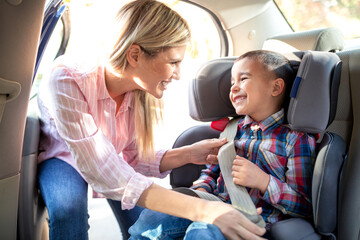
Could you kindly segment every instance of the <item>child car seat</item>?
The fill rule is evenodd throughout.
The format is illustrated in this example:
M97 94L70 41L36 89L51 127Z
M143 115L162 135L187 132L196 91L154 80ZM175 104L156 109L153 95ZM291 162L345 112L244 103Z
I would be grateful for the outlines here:
M293 218L275 223L270 231L274 239L294 239L294 235L300 239L321 239L321 235L335 236L337 217L337 202L339 178L346 153L346 144L337 134L324 132L335 117L341 67L341 61L335 53L308 51L306 52L297 52L286 54L297 73L292 90L287 119L289 126L293 129L313 133L323 133L322 141L319 145L319 153L315 163L313 181L313 195L314 221L310 222L300 218ZM235 58L222 58L207 62L198 72L195 78L190 85L189 99L190 115L196 120L206 122L218 120L223 118L237 116L229 99L230 81L230 72ZM173 147L180 147L207 138L218 137L220 133L207 125L187 129L176 141ZM193 181L197 179L203 166L189 165L173 170L170 177L172 187L191 186Z

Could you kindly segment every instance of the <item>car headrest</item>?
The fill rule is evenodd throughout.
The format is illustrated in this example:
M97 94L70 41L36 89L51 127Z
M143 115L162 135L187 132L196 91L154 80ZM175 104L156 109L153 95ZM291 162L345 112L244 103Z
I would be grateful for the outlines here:
M284 103L289 105L287 119L290 127L295 130L304 131L310 133L319 133L324 131L333 120L335 115L337 102L337 96L341 70L341 61L335 53L325 52L305 51L307 52L295 52L284 55L290 60L290 64L297 73L291 92L291 99L289 103ZM235 117L237 115L230 101L229 96L231 85L231 68L236 58L222 58L208 61L199 69L194 79L191 81L189 89L189 107L190 115L193 119L204 122L214 121L229 117Z
M328 51L333 52L340 51L344 49L345 43L344 37L342 33L338 28L332 27L322 28L285 34L278 35L268 38L264 43L262 48L265 50L278 50L283 52L312 50L315 51Z

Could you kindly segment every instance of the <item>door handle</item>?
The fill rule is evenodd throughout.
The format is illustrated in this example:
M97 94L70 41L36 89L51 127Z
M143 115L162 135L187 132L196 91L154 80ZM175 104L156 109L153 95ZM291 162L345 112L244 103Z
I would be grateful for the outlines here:
M21 85L17 82L6 80L2 78L0 78L0 124L1 122L3 113L5 108L6 102L8 102L16 98L20 93L21 89Z

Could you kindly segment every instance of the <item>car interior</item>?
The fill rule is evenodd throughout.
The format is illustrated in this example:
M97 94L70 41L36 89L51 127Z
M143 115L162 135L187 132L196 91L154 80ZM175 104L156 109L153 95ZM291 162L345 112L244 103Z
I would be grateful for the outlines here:
M318 148L318 156L315 163L313 181L313 205L314 217L313 222L306 222L299 218L281 221L273 225L271 232L273 239L320 239L324 238L337 239L358 239L358 232L350 233L350 228L358 229L358 215L352 215L353 221L349 215L343 215L352 211L345 206L356 206L359 198L358 191L353 191L348 188L348 184L356 184L357 178L355 168L359 167L356 161L357 149L352 141L358 138L353 135L356 128L355 113L359 109L355 106L358 99L352 99L352 93L354 85L351 81L357 81L359 72L355 62L359 60L360 50L352 50L342 51L344 44L338 29L318 29L307 32L271 37L265 41L264 49L273 50L267 41L275 39L279 41L289 49L294 50L312 50L316 54L321 51L338 56L342 66L333 66L337 70L332 72L331 76L338 79L339 83L317 86L310 79L309 89L304 91L304 97L299 99L298 103L302 102L305 111L310 111L314 105L324 103L319 90L324 90L329 96L327 105L331 105L329 114L324 114L325 105L319 107L312 112L299 112L292 117L301 127L297 129L312 133L322 133L323 137ZM234 58L222 58L207 62L199 71L191 83L189 93L189 107L191 117L202 122L216 121L225 117L232 117L236 114L228 98L228 90L230 86L230 71ZM172 171L171 176L171 184L173 188L182 187L190 187L199 176L205 166L187 165ZM220 132L212 129L208 124L187 129L176 141L174 147L184 146L203 139L218 137ZM313 65L313 73L315 79L321 77L321 67ZM315 127L320 115L324 118L323 128ZM300 235L294 238L294 232ZM329 67L328 63L322 60L325 65ZM305 118L308 123L301 123ZM292 61L292 56L286 55ZM314 87L316 92L311 93Z
M265 49L284 53L292 62L302 80L296 96L289 102L289 108L294 110L287 118L291 128L304 130L310 133L322 133L318 143L317 158L314 164L313 189L313 218L310 222L299 218L292 218L272 225L271 233L274 239L360 239L360 172L360 94L360 45L353 47L347 47L341 29L332 27L318 28L305 31L293 31L274 2L270 0L245 1L241 4L236 0L213 1L201 0L183 0L205 10L212 17L220 37L220 58L209 60L200 67L190 83L188 98L190 116L200 123L184 131L176 140L173 147L180 147L207 138L217 138L220 132L211 128L209 123L226 117L234 117L235 113L228 97L230 69L236 56L253 49ZM46 1L0 0L0 188L0 239L48 239L46 216L46 208L36 184L37 148L40 136L40 127L36 112L30 111L29 102L31 88L37 68L52 32L59 19L63 20L65 4L62 0ZM190 187L205 166L187 165L172 171L169 181L172 187ZM58 55L64 54L69 36L64 36ZM64 28L64 35L69 35L68 28Z

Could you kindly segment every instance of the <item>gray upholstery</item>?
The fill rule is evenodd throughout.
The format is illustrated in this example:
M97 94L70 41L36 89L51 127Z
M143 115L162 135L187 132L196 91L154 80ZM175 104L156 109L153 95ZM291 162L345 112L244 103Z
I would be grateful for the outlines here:
M220 132L213 129L207 125L202 126L197 126L190 128L186 130L178 137L173 146L175 148L191 144L204 139L218 138L220 133ZM173 170L170 175L170 183L173 188L180 187L190 187L197 178L199 177L201 170L205 168L205 166L198 165L192 164L188 164L180 168Z
M321 236L326 236L326 239L336 239L336 234L338 218L338 201L339 183L347 153L347 146L343 139L337 134L326 132L318 148L318 154L315 163L313 176L312 189L313 221L314 228L309 222L299 218L294 218L274 223L271 229L271 236L276 240L285 240L290 239L297 240L304 239L308 240L313 239L321 239Z
M319 151L317 157L314 168L312 190L312 196L314 216L314 224L319 233L326 235L331 235L336 231L337 223L338 185L344 161L346 159L347 149L347 145L341 137L333 133L326 133L323 138L319 147Z
M342 33L339 29L332 27L327 28L321 28L307 31L293 32L289 34L283 34L274 36L269 38L265 41L263 45L263 49L276 51L280 52L301 51L311 50L318 51L328 51L333 52L340 51L344 49L345 42L344 37Z
M317 233L310 222L304 219L300 218L291 218L286 220L280 221L272 225L272 227L270 231L272 239L277 240L320 240L322 239L321 235Z
M229 99L231 72L231 68L236 58L221 58L209 61L199 69L195 77L190 83L189 96L189 106L190 116L195 120L207 122L216 120L230 116L236 116L236 113Z
M44 226L42 223L46 222L47 214L45 205L37 187L37 167L38 145L40 137L40 124L38 118L29 113L26 122L23 144L22 160L21 165L21 173L19 199L18 222L18 239L40 239L42 235Z
M353 49L336 53L340 58L342 62L342 69L338 97L336 114L334 120L326 130L340 135L348 147L348 155L342 169L340 181L338 188L337 217L336 235L337 239L356 240L360 239L360 183L360 120L360 53L360 49ZM327 210L334 210L334 206L330 208L329 204L335 205L333 203L326 203L327 205L315 214L325 214L324 217L314 217L314 223L323 233L330 232L332 227L334 226L333 219L334 212L327 212ZM331 198L323 199L323 203ZM331 144L334 146L339 144ZM328 224L325 228L324 224ZM333 154L331 152L328 156ZM314 176L316 177L316 171Z
M359 96L360 88L359 84L360 82L360 48L355 50L344 51L337 53L343 63L340 82L337 108L335 118L331 125L328 128L329 131L334 132L341 136L346 142L349 146L352 137L354 124L356 126L357 122L354 121L354 115L359 114L359 99L356 97Z
M328 130L334 132L343 137L349 148L349 153L344 168L342 180L340 184L339 194L338 225L338 239L360 239L360 173L360 93L360 49L338 52L337 54L343 62L339 92L337 112L333 122L328 128Z
M291 91L291 98L287 117L289 125L293 130L298 130L310 133L319 133L324 131L328 125L329 121L332 117L330 113L334 113L336 108L337 94L340 79L341 65L339 57L335 54L324 52L317 52L307 51L304 55Z

